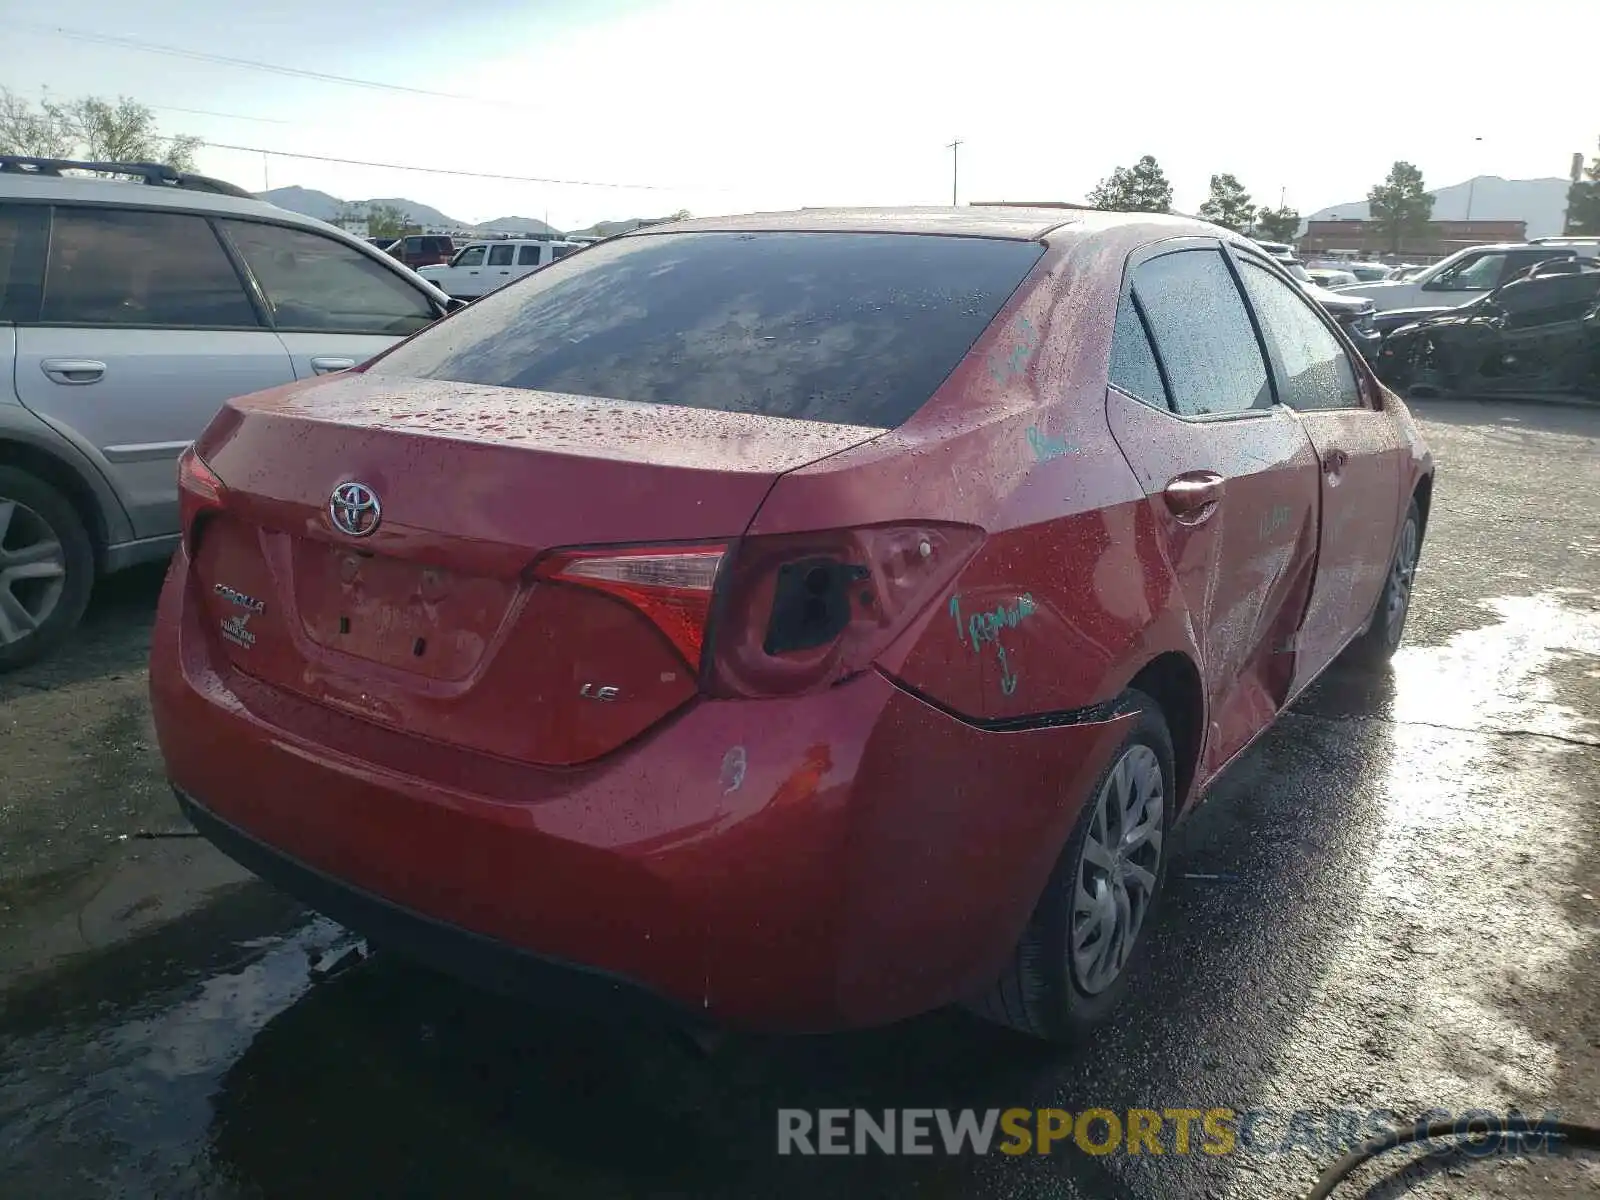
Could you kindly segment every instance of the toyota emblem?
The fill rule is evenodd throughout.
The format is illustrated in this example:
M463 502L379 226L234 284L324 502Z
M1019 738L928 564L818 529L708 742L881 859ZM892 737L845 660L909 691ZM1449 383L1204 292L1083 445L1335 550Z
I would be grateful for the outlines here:
M375 491L365 484L352 481L340 484L333 492L329 502L329 516L335 528L351 537L364 537L373 533L380 523L382 512L381 504Z

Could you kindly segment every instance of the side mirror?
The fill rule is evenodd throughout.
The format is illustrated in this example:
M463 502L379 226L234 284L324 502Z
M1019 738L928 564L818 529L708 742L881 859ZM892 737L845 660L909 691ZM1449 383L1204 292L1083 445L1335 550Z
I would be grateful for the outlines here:
M460 310L468 305L467 301L453 297L448 297L444 304L444 313L447 314Z

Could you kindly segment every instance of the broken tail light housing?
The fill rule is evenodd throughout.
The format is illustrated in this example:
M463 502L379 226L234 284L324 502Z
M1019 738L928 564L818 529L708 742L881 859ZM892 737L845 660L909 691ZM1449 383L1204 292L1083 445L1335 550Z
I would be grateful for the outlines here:
M947 586L985 539L981 528L943 523L922 522L748 538L733 545L610 547L556 551L533 568L536 579L591 589L624 601L652 622L699 675L706 692L723 698L783 696L828 687L866 669Z
M195 546L198 521L207 513L219 510L223 507L226 491L223 481L197 453L191 443L178 459L177 470L180 507L180 528L186 549L192 553Z
M751 537L740 541L721 582L715 636L702 677L708 692L725 698L788 695L830 686L866 669L934 598L940 595L983 542L983 530L970 526L920 522L807 533Z

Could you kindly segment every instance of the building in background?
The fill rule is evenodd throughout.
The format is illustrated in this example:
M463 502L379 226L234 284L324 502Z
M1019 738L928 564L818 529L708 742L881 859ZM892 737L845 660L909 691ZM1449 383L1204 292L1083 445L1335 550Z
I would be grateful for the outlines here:
M1430 261L1443 258L1465 247L1483 244L1523 242L1527 236L1527 226L1524 220L1473 220L1431 220L1424 233L1402 237L1398 256L1409 261ZM1299 244L1302 257L1328 257L1336 251L1353 252L1360 258L1391 257L1391 240L1376 222L1354 219L1310 220Z
M1093 210L1094 206L1080 203L1062 202L1048 201L1050 202L969 202L970 207L1005 207L1059 209L1080 210Z

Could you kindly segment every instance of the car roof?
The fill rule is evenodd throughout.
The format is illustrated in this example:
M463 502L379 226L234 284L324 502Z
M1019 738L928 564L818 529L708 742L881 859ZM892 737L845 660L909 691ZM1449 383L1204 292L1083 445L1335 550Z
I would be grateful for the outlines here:
M1576 251L1582 244L1593 244L1575 240L1562 243L1510 242L1475 245L1454 252L1458 254L1468 251L1480 252L1484 251L1501 252L1517 250L1530 250L1535 249L1559 254L1564 251ZM1598 237L1595 242L1600 242Z
M30 200L42 202L91 204L128 208L161 209L218 216L249 216L334 236L365 254L382 260L386 251L336 225L270 204L255 197L233 196L206 190L99 177L48 175L0 170L0 200ZM436 289L436 285L422 279L426 287Z
M161 208L226 215L249 215L324 229L329 228L328 223L271 204L253 197L238 197L195 189L126 180L76 176L55 176L5 171L0 173L0 198L13 200L36 199L56 202L106 204L146 208Z
M1077 239L1083 235L1155 224L1171 237L1189 233L1216 237L1225 232L1196 219L1160 214L1035 208L907 207L821 208L688 219L640 228L621 236L630 238L684 232L822 232L928 234L1046 242Z

